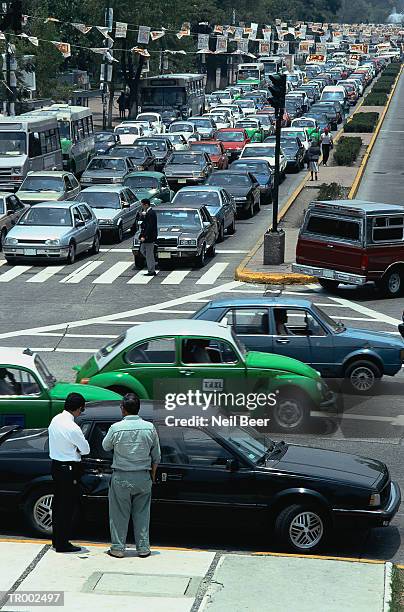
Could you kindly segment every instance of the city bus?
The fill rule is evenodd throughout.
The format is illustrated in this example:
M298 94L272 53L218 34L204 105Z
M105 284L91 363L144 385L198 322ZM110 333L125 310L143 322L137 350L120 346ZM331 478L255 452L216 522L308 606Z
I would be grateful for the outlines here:
M64 169L78 174L81 174L87 166L90 159L95 153L95 142L92 112L88 107L77 106L73 106L66 104L54 104L34 111L30 114L35 114L42 116L48 116L55 115L57 120L60 135L63 158L63 165Z
M55 116L42 117L35 114L26 114L12 117L0 117L0 190L13 191L17 190L29 171L52 170L63 170L62 152L58 124Z
M198 116L202 115L204 111L206 75L202 74L166 74L157 76L142 78L139 85L139 112L155 111L162 114L172 112L174 116L178 116L177 112L183 120L191 116L197 115Z
M271 74L281 73L286 70L285 59L279 56L259 56L259 60L264 66L264 72L266 78Z
M253 85L259 87L262 83L265 77L264 70L264 64L260 62L256 63L242 63L238 65L237 70L237 80L236 84L241 86L246 85Z

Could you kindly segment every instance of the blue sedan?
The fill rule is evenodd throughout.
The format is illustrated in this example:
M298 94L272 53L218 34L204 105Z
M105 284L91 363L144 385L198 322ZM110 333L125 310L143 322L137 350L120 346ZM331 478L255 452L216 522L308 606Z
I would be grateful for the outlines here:
M274 298L238 299L211 301L194 314L193 318L214 321L226 321L234 330L248 349L259 351L276 353L293 357L310 365L321 373L324 377L335 378L344 378L348 380L352 390L358 393L369 393L383 375L393 376L400 371L404 358L404 339L387 333L348 327L334 320L309 300L278 297Z
M261 200L261 204L270 204L272 201L273 177L273 171L268 161L260 159L244 158L234 161L231 165L231 170L234 170L253 173L260 186Z

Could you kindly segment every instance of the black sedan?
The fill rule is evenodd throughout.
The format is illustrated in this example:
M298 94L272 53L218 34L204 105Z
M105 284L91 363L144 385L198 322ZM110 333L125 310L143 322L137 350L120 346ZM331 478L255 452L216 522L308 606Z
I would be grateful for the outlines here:
M126 157L130 158L137 169L137 171L154 171L156 164L156 158L149 146L133 144L134 145L116 145L110 152L110 154L115 157Z
M156 159L155 166L156 171L162 172L167 162L171 157L174 151L174 147L171 141L167 138L160 136L154 137L141 137L136 140L136 146L146 146L150 148L152 152Z
M287 172L299 172L303 168L304 164L304 159L306 151L299 137L281 137L281 147L287 161ZM271 137L266 139L265 142L275 142L275 137L271 136Z
M173 189L188 185L196 185L204 183L212 172L213 168L213 164L208 153L201 151L176 151L167 163L165 167L165 171L166 177L170 185Z
M260 211L260 187L259 183L253 174L249 172L234 170L227 170L213 173L206 182L207 185L220 187L224 187L229 194L234 197L236 204L238 216L243 215L249 218L253 216L255 212Z
M118 135L112 132L104 131L100 132L95 132L95 153L99 155L107 154L115 145L119 143L119 139Z
M145 401L140 414L144 418L155 423L160 440L162 455L152 499L152 522L173 525L194 524L221 525L239 530L241 525L258 528L265 535L271 528L284 549L300 553L312 553L320 548L333 528L340 522L365 528L388 525L399 508L401 497L399 486L390 479L385 463L355 455L273 441L249 426L244 426L242 418L209 411L203 413L205 421L195 427L189 419L197 416L189 407L170 412ZM51 466L48 454L48 430L19 430L17 425L0 428L0 508L14 512L21 509L29 526L36 534L49 537L51 533L53 487L50 474ZM86 519L103 520L107 532L108 490L111 475L111 453L103 450L102 441L111 425L122 418L119 403L88 406L78 422L90 444L90 455L83 460L81 522ZM185 418L182 427L174 419ZM243 417L247 423L252 414Z

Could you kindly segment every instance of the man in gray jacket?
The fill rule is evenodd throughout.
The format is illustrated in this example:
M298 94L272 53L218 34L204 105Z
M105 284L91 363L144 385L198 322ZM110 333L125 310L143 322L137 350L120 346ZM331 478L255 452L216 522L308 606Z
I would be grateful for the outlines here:
M108 555L118 558L124 557L129 519L131 515L134 528L134 534L138 556L144 558L150 556L149 529L152 484L155 480L157 468L161 457L158 435L153 424L142 419L138 414L140 406L139 398L131 393L124 396L121 406L123 420L112 425L103 441L103 448L107 451L113 450L112 476L109 491L109 513L111 540L111 545Z

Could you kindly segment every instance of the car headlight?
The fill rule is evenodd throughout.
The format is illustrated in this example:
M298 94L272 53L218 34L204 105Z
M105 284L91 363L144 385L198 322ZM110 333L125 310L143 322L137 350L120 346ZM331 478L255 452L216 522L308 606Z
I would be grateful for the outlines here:
M113 224L113 219L99 219L99 223L106 224Z
M197 244L197 240L195 239L180 239L179 241L179 245L186 246L196 246Z
M380 494L372 494L370 497L369 502L369 506L380 506L381 502L381 499Z
M48 245L59 245L60 243L59 239L47 239L46 241L45 239L45 244Z
M13 245L18 244L18 240L15 238L6 237L5 242L5 243L9 245Z

